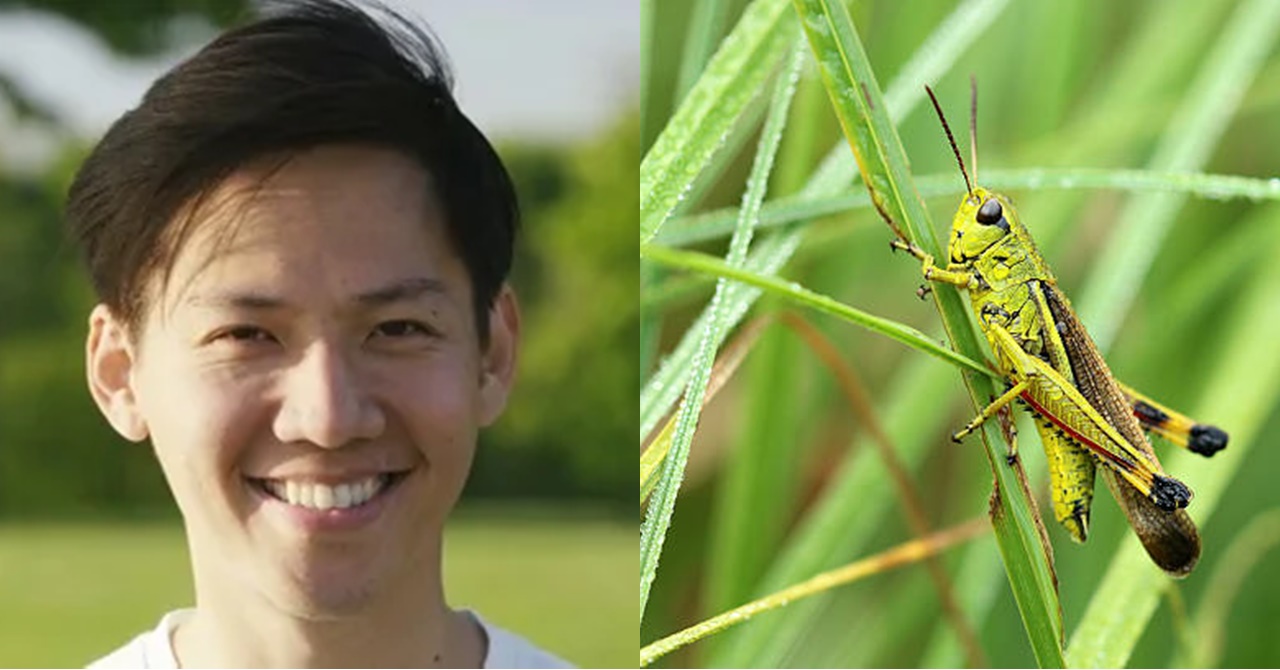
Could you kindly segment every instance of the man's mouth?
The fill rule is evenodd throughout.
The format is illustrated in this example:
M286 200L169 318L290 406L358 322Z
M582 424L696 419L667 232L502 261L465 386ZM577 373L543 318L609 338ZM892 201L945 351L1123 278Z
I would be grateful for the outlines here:
M307 480L249 478L250 484L266 495L287 504L317 510L344 509L358 507L387 492L407 476L408 471L384 473L355 480L337 483L325 483Z

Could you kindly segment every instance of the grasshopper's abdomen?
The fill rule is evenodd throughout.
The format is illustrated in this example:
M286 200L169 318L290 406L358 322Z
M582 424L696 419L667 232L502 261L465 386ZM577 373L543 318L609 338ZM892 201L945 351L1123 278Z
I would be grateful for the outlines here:
M1066 529L1073 540L1082 544L1087 539L1092 500L1094 495L1096 463L1085 447L1066 435L1049 420L1036 416L1036 426L1049 466L1051 498L1056 520Z

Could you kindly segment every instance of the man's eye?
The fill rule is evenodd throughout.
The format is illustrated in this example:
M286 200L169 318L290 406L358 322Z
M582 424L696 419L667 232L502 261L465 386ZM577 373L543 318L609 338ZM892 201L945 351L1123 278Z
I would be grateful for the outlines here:
M215 338L217 340L224 340L236 342L265 342L270 341L274 338L264 329L252 326L236 326L231 328L226 329Z
M378 324L373 331L376 336L398 338L414 336L428 336L434 334L434 330L420 322L409 320L393 320Z

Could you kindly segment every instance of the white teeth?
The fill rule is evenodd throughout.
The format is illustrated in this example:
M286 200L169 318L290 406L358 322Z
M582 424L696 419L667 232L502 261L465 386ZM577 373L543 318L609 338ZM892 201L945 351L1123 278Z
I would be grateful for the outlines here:
M315 497L314 486L301 483L298 484L298 498L288 499L292 504L296 504L308 507L315 507Z
M324 485L313 485L310 487L313 491L315 507L322 510L331 509L334 505L334 488Z
M290 504L313 509L326 510L334 508L342 509L357 506L366 502L383 489L389 478L376 476L355 482L349 482L331 486L323 483L292 480L264 480L265 486L272 495Z
M352 487L347 484L340 484L334 488L334 505L340 508L344 508L350 506L352 501Z

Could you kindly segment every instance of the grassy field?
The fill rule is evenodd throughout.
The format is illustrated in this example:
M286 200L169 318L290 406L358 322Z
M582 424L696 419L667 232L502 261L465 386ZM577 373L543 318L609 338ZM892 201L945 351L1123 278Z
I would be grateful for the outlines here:
M0 667L79 667L156 624L162 612L192 604L186 549L180 527L175 523L11 524L0 526L0 597L6 605L0 612ZM636 564L634 532L618 522L517 517L488 513L462 516L450 532L446 550L446 578L452 603L480 611L491 621L523 635L581 666L622 667L635 664L637 605L629 586Z

